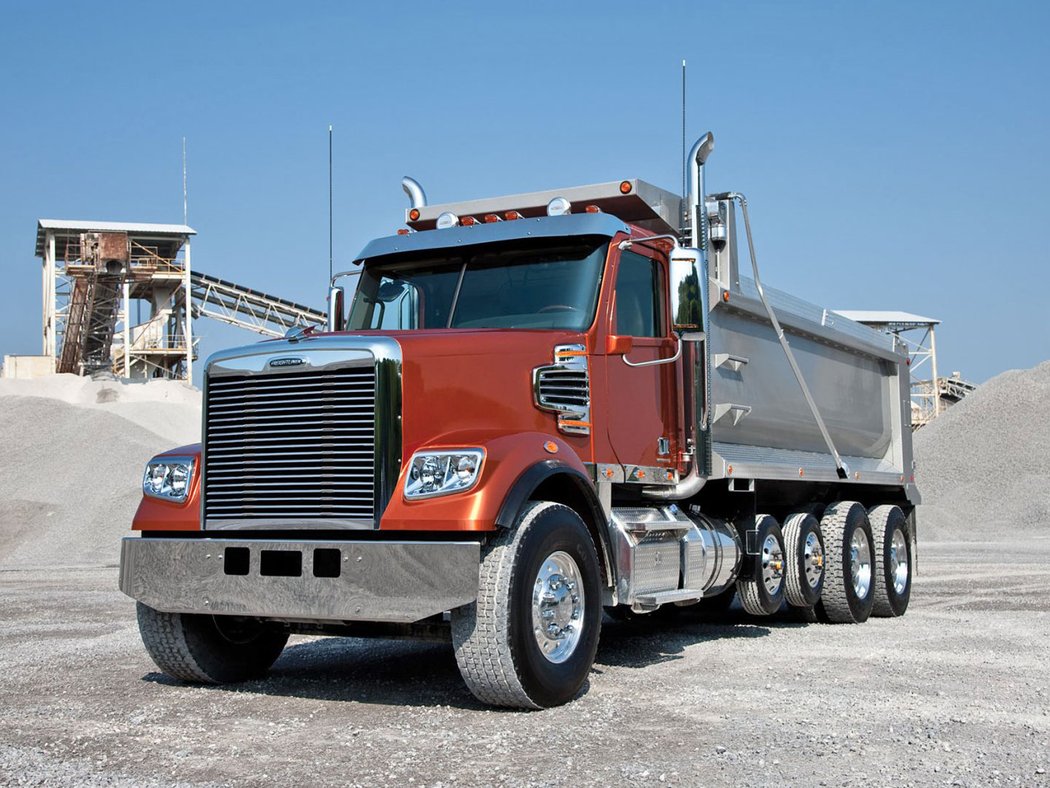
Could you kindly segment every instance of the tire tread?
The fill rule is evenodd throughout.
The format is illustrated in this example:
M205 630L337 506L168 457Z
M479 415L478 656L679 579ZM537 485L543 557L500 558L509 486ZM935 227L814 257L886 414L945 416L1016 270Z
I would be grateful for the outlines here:
M552 502L536 502L528 508L516 528L502 531L489 544L483 554L479 571L478 597L475 603L452 613L452 628L455 656L463 679L476 699L491 705L515 708L538 709L542 707L526 693L513 658L510 637L510 599L513 568L517 562L529 526L542 513L552 508L569 508Z

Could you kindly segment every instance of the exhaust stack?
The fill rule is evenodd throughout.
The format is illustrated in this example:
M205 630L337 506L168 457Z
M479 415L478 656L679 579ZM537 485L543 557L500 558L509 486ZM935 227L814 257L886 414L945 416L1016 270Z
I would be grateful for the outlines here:
M705 193L704 166L714 147L714 138L712 132L706 132L693 146L687 158L688 174L688 199L691 223L691 247L700 251L701 266L696 272L699 277L706 277L707 249L707 219L704 204ZM707 479L700 474L701 431L702 425L706 424L704 392L693 390L686 411L692 410L690 427L693 457L689 472L676 485L669 487L644 487L643 494L649 499L673 501L688 499L700 491ZM684 356L687 360L684 365L688 379L693 379L692 369L695 364L696 351L691 350ZM706 357L707 347L706 341L699 351ZM701 310L707 310L706 300L702 298ZM706 283L701 283L701 293L706 293Z
M410 208L420 208L425 207L427 203L425 193L421 185L414 179L406 175L402 180L402 187L404 191L409 198L411 203Z
M688 196L691 224L691 247L703 250L706 258L707 244L706 215L703 204L705 194L704 171L704 165L714 147L714 138L712 132L708 132L695 143L690 152L687 161L689 176Z

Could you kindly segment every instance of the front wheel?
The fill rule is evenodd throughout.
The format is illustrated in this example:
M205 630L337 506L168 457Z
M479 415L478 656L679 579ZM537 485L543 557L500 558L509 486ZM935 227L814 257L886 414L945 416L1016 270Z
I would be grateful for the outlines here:
M137 617L142 640L154 663L165 673L174 678L189 682L214 684L239 682L263 677L281 653L288 640L288 635L268 629L262 621L237 617L161 612L138 601Z
M595 545L582 520L571 508L552 502L532 502L525 508L514 528L500 532L484 551L479 574L478 601L452 611L452 632L457 662L463 679L476 698L491 705L530 709L546 708L563 704L575 697L589 674L597 648L602 616L600 574Z

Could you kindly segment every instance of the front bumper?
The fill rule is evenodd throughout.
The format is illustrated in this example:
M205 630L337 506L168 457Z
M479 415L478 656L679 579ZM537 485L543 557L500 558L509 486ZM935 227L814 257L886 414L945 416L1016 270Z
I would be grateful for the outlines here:
M122 540L120 591L158 610L168 612L235 615L289 620L414 622L475 601L477 595L480 542L293 541L285 540L126 537Z

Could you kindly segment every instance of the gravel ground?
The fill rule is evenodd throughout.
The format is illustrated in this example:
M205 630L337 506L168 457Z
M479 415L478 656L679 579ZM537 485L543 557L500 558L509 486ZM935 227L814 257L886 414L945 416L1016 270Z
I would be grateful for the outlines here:
M784 618L752 619L735 610L720 622L605 623L596 664L582 697L564 707L535 713L488 710L473 700L459 679L449 644L295 637L267 680L223 689L180 685L158 674L139 643L132 602L116 591L116 567L0 571L0 768L4 784L186 785L271 784L454 785L656 784L851 785L1042 785L1050 764L1050 567L1050 537L1035 537L988 552L981 544L950 542L924 545L909 614L897 620L873 619L861 626L802 625Z

